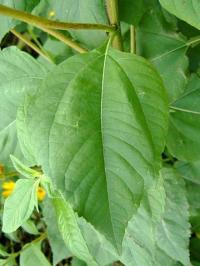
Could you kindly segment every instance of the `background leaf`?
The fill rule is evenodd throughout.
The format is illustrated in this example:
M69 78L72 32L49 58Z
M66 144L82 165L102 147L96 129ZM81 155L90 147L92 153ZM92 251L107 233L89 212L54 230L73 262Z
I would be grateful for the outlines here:
M54 19L56 19L68 22L94 23L98 23L107 24L108 22L106 14L103 0L75 0L77 1L71 0L59 0L55 1L49 1L49 8L55 12L55 16ZM106 38L106 33L102 31L88 30L69 30L73 38L76 39L86 45L86 47L95 48L101 44Z
M199 29L200 29L200 2L197 0L159 0L162 6L168 10L171 13L195 27Z
M186 56L187 46L187 42L185 38L176 32L177 31L176 20L162 9L158 3L150 7L146 12L141 21L137 30L137 52L141 55L149 59L153 63L163 79L166 88L170 99L170 102L176 99L184 90L187 82L187 78L186 73L188 66L188 60Z
M24 96L24 92L32 94L41 81L46 75L47 71L45 67L34 59L29 55L19 50L15 47L10 47L5 49L0 52L0 78L1 82L0 87L0 97L1 101L0 108L0 146L1 150L0 157L0 162L4 164L9 168L13 168L12 167L10 159L10 154L13 154L19 158L19 159L24 160L24 157L21 152L19 146L17 138L16 129L16 124L15 122L17 109L21 102ZM24 141L22 138L21 140L22 144Z
M176 101L171 104L170 109L170 121L168 133L167 147L172 155L181 160L185 160L192 161L200 159L200 152L199 154L200 144L199 134L200 126L200 107L199 103L200 95L200 81L199 76L193 75L189 81L187 88L183 94Z

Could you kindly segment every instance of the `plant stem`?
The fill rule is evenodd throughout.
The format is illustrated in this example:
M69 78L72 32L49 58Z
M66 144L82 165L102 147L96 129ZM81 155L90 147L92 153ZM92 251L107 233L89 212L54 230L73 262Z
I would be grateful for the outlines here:
M113 37L112 44L113 47L119 50L123 50L123 45L121 33L120 24L118 16L118 0L106 0L107 11L109 19L111 25L114 25L116 29L115 32L111 32L110 35Z
M112 32L116 30L115 26L109 25L100 24L84 23L72 23L60 22L51 20L37 16L31 14L26 12L7 7L8 6L0 5L0 14L12 17L19 20L36 26L40 28L43 27L51 29L58 29L62 30L73 29L77 29L98 30L102 30L108 32Z
M47 238L47 233L45 232L46 233L42 233L39 237L35 239L31 242L27 243L23 248L22 246L22 249L14 253L13 252L11 256L15 258L19 256L21 252L25 250L32 244L38 243L38 242L42 241Z
M42 56L50 62L53 62L51 58L46 54L36 45L32 42L26 37L20 33L13 29L11 30L10 31L23 42L30 47L37 53Z
M61 41L75 50L80 53L85 53L89 51L87 49L82 47L77 43L70 38L65 36L65 35L61 33L61 32L46 28L41 28L42 30L51 35L57 39Z
M130 52L136 54L136 35L135 28L132 24L130 27Z
M35 21L34 18L32 21L32 17L36 17L40 19L40 17L34 16L30 14L23 12L10 8L0 5L0 14L2 15L6 15L12 17L21 21L23 21L35 26L40 29L49 34L53 36L59 40L66 44L78 52L83 53L87 52L87 49L86 49L82 47L77 43L70 38L59 32L52 29L46 28L47 27L42 24L44 23L38 23L38 20ZM26 20L20 16L22 14L20 13L25 14L29 17Z

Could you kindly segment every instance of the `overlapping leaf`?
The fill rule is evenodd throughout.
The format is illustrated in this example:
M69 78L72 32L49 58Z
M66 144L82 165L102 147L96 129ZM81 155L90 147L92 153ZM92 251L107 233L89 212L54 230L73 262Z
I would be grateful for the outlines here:
M184 91L187 80L186 73L188 65L188 60L185 55L187 48L187 44L186 39L176 33L175 34L176 27L176 23L174 22L174 18L169 16L169 14L165 14L161 8L157 4L151 8L145 14L138 28L137 33L137 52L143 56L147 58L155 65L163 80L167 89L170 99L170 101L174 100Z
M199 29L200 29L200 4L199 0L159 0L162 6L168 10L171 13L195 27Z
M175 266L179 262L186 266L190 266L188 249L189 239L188 206L185 194L184 184L179 176L171 169L164 169L162 173L164 180L164 192L162 183L160 183L150 190L149 189L148 198L144 199L137 215L130 221L124 241L122 257L122 261L126 266L132 265L157 266L166 265Z
M19 158L23 158L18 144L15 124L17 109L21 102L24 96L25 92L29 93L33 93L34 90L45 76L47 72L46 68L45 68L30 56L14 47L4 49L0 53L0 97L1 101L0 108L0 150L1 148L0 157L0 162L10 167L11 167L9 160L10 154L15 154Z
M200 155L199 151L200 147L200 140L199 136L200 126L200 107L199 103L200 99L200 80L197 75L193 75L189 81L187 89L184 94L171 105L170 120L167 145L171 153L176 157L181 160L185 160L192 161L200 159Z
M143 194L144 187L150 186L155 177L155 170L159 168L159 157L164 147L166 126L167 126L167 100L161 80L150 64L145 60L136 56L119 52L107 47L84 55L79 55L71 58L59 66L49 75L35 95L26 101L19 115L19 120L26 123L20 123L20 129L23 125L27 128L26 135L37 159L37 163L41 164L47 175L52 177L58 188L62 190L78 212L97 228L104 233L109 240L120 250L120 244L124 235L126 224L136 210Z

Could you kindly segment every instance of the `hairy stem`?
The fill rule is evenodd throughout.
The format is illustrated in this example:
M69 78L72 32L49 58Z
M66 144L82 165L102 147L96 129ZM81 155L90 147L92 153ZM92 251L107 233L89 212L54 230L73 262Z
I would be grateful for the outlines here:
M115 32L111 32L110 34L113 38L112 45L113 47L119 50L123 50L123 45L121 33L120 24L118 16L118 0L106 0L106 4L108 16L109 18L110 24L116 27L116 31Z
M14 29L10 30L15 36L31 48L37 53L46 59L50 62L53 62L51 58L45 53L36 45L32 42L26 37L20 33L18 32Z
M26 12L7 7L8 6L0 5L0 14L14 18L32 25L36 26L40 28L43 27L51 29L67 30L68 29L77 29L98 30L102 30L107 32L111 32L115 31L115 26L109 25L100 24L84 23L72 23L60 22L51 20L37 16L31 14Z

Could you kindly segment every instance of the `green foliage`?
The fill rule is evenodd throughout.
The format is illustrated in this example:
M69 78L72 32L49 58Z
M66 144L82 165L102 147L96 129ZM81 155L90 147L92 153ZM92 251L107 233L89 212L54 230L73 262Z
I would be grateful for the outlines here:
M24 250L21 252L20 257L20 266L28 266L26 265L33 266L37 265L46 266L50 266L50 264L47 259L41 251L40 248L41 247L37 245L39 244L31 244L29 245L24 247Z
M7 233L13 232L14 231L18 228L29 218L32 213L35 206L37 206L37 200L36 193L38 185L38 184L39 183L34 180L30 179L21 179L16 182L16 186L12 194L6 200L4 205L3 224L3 231Z
M185 0L187 1L181 0L159 0L162 6L168 10L171 13L195 27L199 29L200 29L200 2L197 0Z
M189 81L188 80L188 85L186 89L179 99L173 102L170 107L170 119L168 139L167 145L171 153L176 157L181 160L185 160L192 161L200 159L200 155L199 151L200 147L200 141L198 133L200 128L200 107L199 103L200 87L200 78L196 75L192 75Z
M118 0L76 0L42 0L20 1L0 0L0 38L5 37L1 43L0 62L0 172L2 216L2 229L0 251L0 265L41 266L57 265L92 266L124 265L129 266L182 266L199 265L200 229L200 143L199 139L200 129L200 58L198 54L200 41L200 4L198 0ZM100 29L86 29L87 25L81 23L96 23ZM11 17L6 17L1 4L14 8L7 13ZM5 33L14 28L13 35ZM106 32L103 23L111 32ZM16 10L29 12L22 14ZM77 54L78 50L86 53ZM66 24L58 24L59 20ZM46 193L48 197L43 202ZM18 46L4 48L11 45Z

